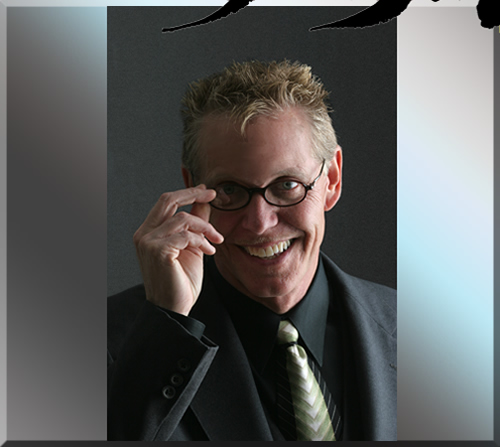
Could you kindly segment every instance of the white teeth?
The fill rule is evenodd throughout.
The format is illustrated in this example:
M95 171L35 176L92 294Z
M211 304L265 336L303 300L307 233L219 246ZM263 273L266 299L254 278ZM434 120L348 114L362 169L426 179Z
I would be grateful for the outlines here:
M266 258L271 257L283 252L288 249L291 244L290 240L282 242L280 242L277 244L264 248L244 247L247 252L248 253L253 256L256 256L260 258Z

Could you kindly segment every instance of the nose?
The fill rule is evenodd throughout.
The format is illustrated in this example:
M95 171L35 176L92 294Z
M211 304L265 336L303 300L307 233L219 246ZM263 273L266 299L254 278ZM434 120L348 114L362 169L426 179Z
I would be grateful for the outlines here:
M251 199L250 203L242 210L244 214L242 221L242 227L247 230L255 234L264 234L269 229L277 225L278 221L278 212L279 208L268 203L261 194L254 194Z

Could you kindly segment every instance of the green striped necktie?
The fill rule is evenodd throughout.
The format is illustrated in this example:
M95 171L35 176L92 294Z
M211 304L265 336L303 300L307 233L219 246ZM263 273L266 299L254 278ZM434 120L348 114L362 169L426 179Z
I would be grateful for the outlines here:
M335 435L327 405L320 387L308 363L307 355L304 349L297 343L299 336L297 329L287 320L282 320L279 327L278 338L278 344L285 349L284 362L288 381L287 385L278 385L278 403L280 412L281 426L288 438L295 439L299 441L335 441ZM280 396L280 386L290 392L291 402Z

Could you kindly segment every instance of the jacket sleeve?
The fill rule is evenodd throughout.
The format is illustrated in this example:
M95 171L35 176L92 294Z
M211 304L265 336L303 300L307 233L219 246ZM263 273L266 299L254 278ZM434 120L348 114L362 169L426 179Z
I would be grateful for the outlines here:
M114 354L108 350L108 440L168 440L192 401L212 362L218 347L205 337L197 337L185 328L179 321L145 300L133 322Z

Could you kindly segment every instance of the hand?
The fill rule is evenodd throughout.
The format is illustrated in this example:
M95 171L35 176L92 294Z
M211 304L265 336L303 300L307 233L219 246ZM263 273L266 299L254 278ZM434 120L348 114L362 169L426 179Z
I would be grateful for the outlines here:
M215 198L215 191L208 189L203 184L196 187L163 194L133 237L145 286L146 296L149 301L163 308L187 315L195 303L201 291L203 276L203 254L212 255L216 252L215 247L209 243L220 244L225 238L209 223L210 209L209 202ZM181 212L177 213L178 208L186 205L192 205L191 213Z

